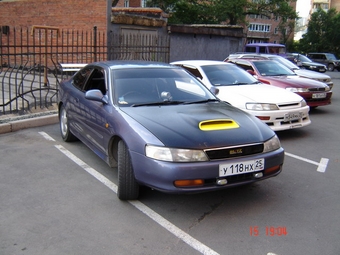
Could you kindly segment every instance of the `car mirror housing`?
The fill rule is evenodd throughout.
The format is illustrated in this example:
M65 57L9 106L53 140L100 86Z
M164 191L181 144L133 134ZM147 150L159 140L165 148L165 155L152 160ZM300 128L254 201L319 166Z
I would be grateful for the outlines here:
M210 90L214 95L218 95L219 93L219 89L213 86L210 88Z
M252 76L256 75L254 71L252 70L246 70L249 74L254 75Z
M107 98L107 97L103 95L101 91L97 89L92 89L94 90L90 90L85 93L85 98L89 100L101 102L105 104L107 104L108 103Z

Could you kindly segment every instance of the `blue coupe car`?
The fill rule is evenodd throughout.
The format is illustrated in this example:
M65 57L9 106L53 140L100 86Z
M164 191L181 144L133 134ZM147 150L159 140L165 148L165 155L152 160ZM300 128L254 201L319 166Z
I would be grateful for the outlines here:
M146 186L160 191L172 193L191 193L217 190L262 180L280 174L284 160L284 151L275 133L259 119L220 100L198 80L180 67L162 63L142 61L109 61L89 64L80 70L71 78L62 82L59 91L59 113L61 136L65 142L79 139L112 167L118 167L118 197L122 200L138 199L140 186Z

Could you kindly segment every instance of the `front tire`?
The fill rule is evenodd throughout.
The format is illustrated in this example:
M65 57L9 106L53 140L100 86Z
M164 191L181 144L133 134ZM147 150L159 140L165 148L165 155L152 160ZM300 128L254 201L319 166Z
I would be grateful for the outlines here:
M134 200L138 198L139 194L139 184L136 182L133 169L129 152L127 147L125 143L121 140L118 144L118 186L117 195L119 199L124 200Z
M68 116L66 110L62 104L59 111L59 118L60 130L62 138L65 142L69 142L77 140L77 138L73 135L69 129L69 125Z
M333 64L329 64L328 67L329 72L330 71L334 71L334 65Z

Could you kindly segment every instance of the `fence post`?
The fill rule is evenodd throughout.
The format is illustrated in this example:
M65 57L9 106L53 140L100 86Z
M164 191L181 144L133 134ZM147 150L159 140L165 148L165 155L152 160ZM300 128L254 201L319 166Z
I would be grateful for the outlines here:
M97 26L94 26L94 43L93 47L94 55L94 62L97 62Z

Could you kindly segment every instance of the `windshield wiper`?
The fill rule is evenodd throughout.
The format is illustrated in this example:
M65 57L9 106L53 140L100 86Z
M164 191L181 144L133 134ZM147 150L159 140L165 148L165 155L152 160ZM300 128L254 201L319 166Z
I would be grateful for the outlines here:
M168 105L176 105L186 103L182 101L158 101L160 102L156 102L144 103L132 104L131 107L147 106L151 106Z
M274 74L271 76L286 76L290 74L288 74Z
M241 82L237 82L239 83L234 83L231 85L248 85L250 83Z
M196 101L186 102L183 104L198 104L212 102L216 102L221 100L215 99L206 99L204 100Z

